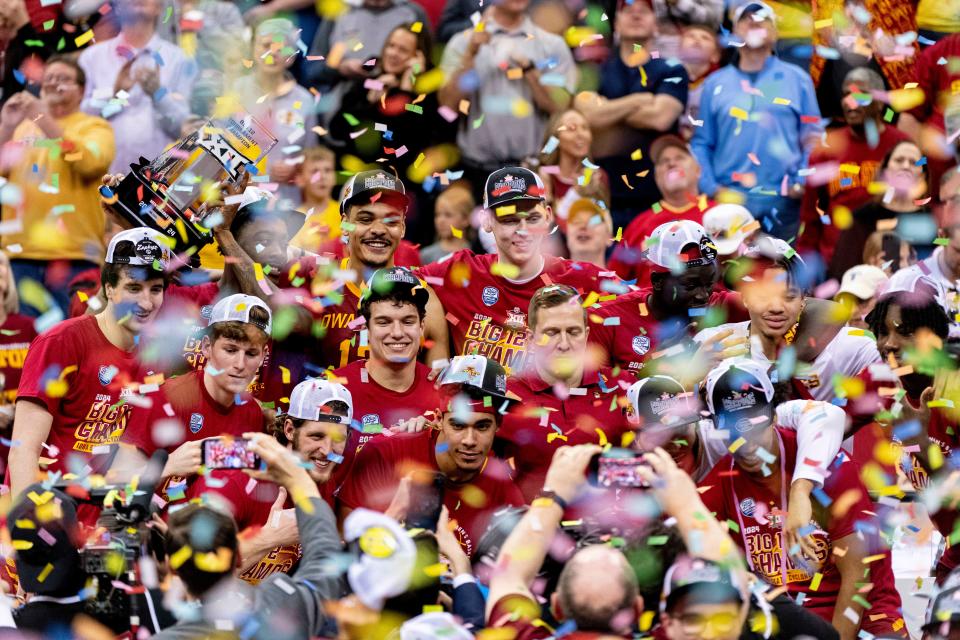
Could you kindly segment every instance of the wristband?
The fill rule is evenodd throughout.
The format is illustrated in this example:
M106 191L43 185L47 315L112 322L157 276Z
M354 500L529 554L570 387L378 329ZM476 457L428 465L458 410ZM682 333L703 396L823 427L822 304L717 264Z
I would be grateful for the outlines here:
M544 489L538 494L537 498L533 501L532 506L537 506L537 503L541 501L548 501L553 503L560 507L564 511L568 510L569 504L555 492L548 489Z

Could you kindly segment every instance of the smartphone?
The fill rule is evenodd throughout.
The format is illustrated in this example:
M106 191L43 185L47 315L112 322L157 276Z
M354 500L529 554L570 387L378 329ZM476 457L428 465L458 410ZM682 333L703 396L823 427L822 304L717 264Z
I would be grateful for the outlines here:
M640 466L650 466L643 458L643 453L620 449L612 449L604 454L598 455L592 460L588 473L588 480L594 486L605 488L649 488L649 484L644 481L637 471Z
M249 440L240 438L216 437L205 439L202 445L202 465L209 469L258 469L261 463L259 456L248 449Z
M444 498L446 475L440 472L436 472L424 477L416 476L410 488L410 502L405 522L408 528L417 528L436 532Z

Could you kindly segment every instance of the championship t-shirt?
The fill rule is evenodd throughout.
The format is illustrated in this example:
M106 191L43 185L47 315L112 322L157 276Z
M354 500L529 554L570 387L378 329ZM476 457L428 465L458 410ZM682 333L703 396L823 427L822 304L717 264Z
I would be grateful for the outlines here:
M541 490L554 453L559 447L583 444L611 444L616 447L622 446L623 434L633 430L623 409L626 402L624 390L608 368L598 371L585 370L581 387L557 391L531 370L509 379L507 388L522 399L504 418L503 423L496 436L506 458L513 457L517 483L526 501L531 502Z
M3 392L1 404L11 404L16 400L18 387L20 383L21 375L30 343L38 336L34 326L34 319L20 314L9 314L0 328L0 372L3 376L2 388Z
M432 381L427 379L431 368L419 362L415 363L414 382L405 392L397 392L386 388L377 383L366 369L367 361L356 361L343 368L335 370L332 375L350 391L353 402L354 425L349 431L347 443L343 454L344 460L337 469L337 477L342 478L348 474L356 455L365 444L399 422L441 409L445 409L441 395Z
M527 314L531 297L539 288L553 284L565 284L577 289L584 295L613 288L603 282L603 272L595 265L546 256L542 273L523 284L491 272L496 270L497 256L492 254L478 255L469 250L463 250L435 263L422 267L419 272L433 288L445 310L455 355L478 354L497 361L509 371L521 371L526 360L527 348ZM611 272L608 279L618 288L623 287Z
M350 474L340 489L337 499L349 509L366 508L383 512L388 508L401 480L407 473L417 470L440 471L436 461L437 431L427 431L418 433L378 438L366 444L357 456ZM444 504L449 510L450 520L456 522L455 535L468 557L473 555L493 513L504 506L518 506L524 504L523 497L511 477L509 466L502 460L490 456L479 474L470 482L458 484L448 482L444 494Z
M869 574L857 576L858 583L873 583L873 589L862 595L870 605L861 616L861 628L878 636L903 628L900 598L894 586L889 549L885 549L875 529L875 506L860 478L860 467L842 452L831 465L823 490L832 505L843 499L846 508L838 513L823 507L818 499L813 498L812 538L817 550L818 571L810 572L788 555L784 540L783 526L787 507L784 502L789 490L782 484L779 489L771 485L789 482L796 464L797 452L796 435L791 431L777 427L778 442L781 456L768 479L739 472L732 455L725 456L699 485L703 489L702 498L707 508L716 514L718 521L736 523L740 533L731 532L736 542L744 549L751 571L773 586L786 586L789 594L795 597L802 593L802 605L828 622L832 620L841 584L841 576L835 562L835 550L847 548L845 542L835 549L835 545L847 536L858 535L857 522L870 523L859 534L865 536L869 557L876 556L865 568Z
M126 399L132 395L137 385L138 367L135 352L122 350L110 343L99 327L95 316L83 316L63 321L35 339L29 348L23 367L17 399L34 401L43 406L53 417L51 430L40 456L55 460L47 468L52 471L81 472L94 455L108 453L108 445L118 443L126 430L131 411ZM103 471L94 464L94 471Z

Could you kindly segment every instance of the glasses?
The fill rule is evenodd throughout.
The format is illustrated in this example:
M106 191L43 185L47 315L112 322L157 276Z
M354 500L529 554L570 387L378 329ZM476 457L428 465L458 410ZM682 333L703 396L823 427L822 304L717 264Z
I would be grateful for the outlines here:
M41 84L47 84L70 85L77 84L76 78L67 77L61 76L52 76L48 77L44 77Z
M681 628L686 635L701 635L709 627L715 634L726 634L735 630L739 622L738 615L733 613L719 613L708 616L690 613L681 615L678 619Z

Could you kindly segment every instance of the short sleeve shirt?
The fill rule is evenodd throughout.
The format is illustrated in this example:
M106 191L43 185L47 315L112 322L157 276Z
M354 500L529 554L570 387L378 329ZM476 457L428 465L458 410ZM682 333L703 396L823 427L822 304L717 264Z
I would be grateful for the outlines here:
M3 375L3 398L1 404L11 403L15 401L22 372L30 344L37 335L32 318L19 314L10 314L0 328L0 371Z

